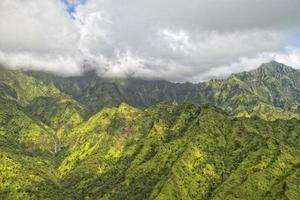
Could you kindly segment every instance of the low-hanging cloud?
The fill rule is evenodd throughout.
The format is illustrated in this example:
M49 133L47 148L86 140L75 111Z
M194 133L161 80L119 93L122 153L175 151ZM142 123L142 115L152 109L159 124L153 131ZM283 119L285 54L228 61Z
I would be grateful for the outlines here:
M33 69L50 71L63 75L77 75L81 73L83 65L87 64L96 70L100 76L118 77L131 76L179 81L192 81L196 82L253 68L269 59L276 59L299 67L299 52L290 39L300 28L300 0L294 0L217 0L192 0L188 1L156 0L132 0L128 1L114 0L49 0L45 1L35 0L1 0L0 5L0 63L13 68ZM67 5L72 5L72 13Z

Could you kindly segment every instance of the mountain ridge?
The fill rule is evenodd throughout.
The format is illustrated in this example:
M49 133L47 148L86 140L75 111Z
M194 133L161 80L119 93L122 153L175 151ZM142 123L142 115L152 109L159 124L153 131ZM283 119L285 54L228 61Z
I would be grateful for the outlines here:
M235 104L240 104L246 108L249 102L231 102L226 105L226 99L231 99L235 101L242 99L241 94L246 95L248 99L262 103L274 107L279 111L282 109L287 112L298 112L299 106L299 80L300 75L297 70L274 61L262 65L258 69L243 73L233 74L226 79L222 80L213 80L196 84L188 83L174 83L162 80L125 79L110 79L98 77L94 74L85 76L73 77L65 78L38 72L26 72L26 74L48 84L53 84L62 92L71 96L79 102L90 106L89 111L94 114L93 109L98 110L104 107L111 106L116 106L123 102L125 102L133 106L144 108L153 105L162 101L174 101L195 103L201 105L209 103L219 107L222 107L230 113L235 114L236 107L228 108ZM277 78L276 75L280 75L281 71L272 70L271 69L284 69L285 75L277 84L279 89L283 91L283 84L288 84L293 83L294 87L291 90L292 95L287 95L288 99L282 99L282 94L278 100L277 93L266 92L276 80L266 82L262 76ZM273 72L265 76L264 71L268 70ZM290 83L285 83L288 79L290 79ZM258 91L256 87L261 87ZM261 85L256 86L255 83ZM285 91L284 95L288 94ZM283 106L284 103L288 106Z
M26 167L24 172L32 174L31 179L26 178L39 190L26 190L24 179L28 176L20 171L10 172L0 164L1 171L6 183L13 180L8 173L18 174L18 181L6 188L6 194L0 187L0 195L5 199L76 199L80 198L93 199L183 199L230 199L234 198L253 199L284 199L282 192L290 196L300 194L296 189L283 187L285 181L293 181L297 184L300 180L296 179L300 159L297 155L299 151L299 120L278 120L274 122L268 122L258 118L240 119L230 117L222 110L209 105L199 107L193 104L161 103L144 110L138 109L122 103L118 108L106 108L101 111L86 121L65 132L65 136L60 143L59 151L54 153L53 146L44 152L39 150L39 146L49 147L49 145L32 137L27 138L27 142L35 141L28 150L26 146L18 146L22 153L29 152L23 161L15 154L0 147L0 159L6 163L9 158L14 160L13 170L20 170L16 167L23 163ZM40 171L33 172L26 168L42 167ZM245 181L239 178L244 176L255 181ZM267 184L264 188L257 190L260 184ZM260 173L266 173L269 183ZM44 159L37 165L35 159ZM13 192L13 187L18 187L19 191ZM233 184L240 189L231 188ZM274 183L277 188L272 190ZM290 134L285 134L288 129ZM25 141L20 140L20 145ZM0 133L0 139L4 138ZM265 158L268 154L270 159ZM35 186L39 183L40 187Z
M284 73L276 69L269 73L248 72L230 76L227 80L217 80L196 84L188 83L182 84L165 81L123 80L104 80L95 76L63 78L44 73L26 72L0 69L0 199L16 200L43 199L56 200L93 199L97 200L140 199L170 200L181 199L209 199L216 200L247 199L251 200L264 199L297 200L300 194L298 186L300 182L300 135L299 110L299 73L278 66Z

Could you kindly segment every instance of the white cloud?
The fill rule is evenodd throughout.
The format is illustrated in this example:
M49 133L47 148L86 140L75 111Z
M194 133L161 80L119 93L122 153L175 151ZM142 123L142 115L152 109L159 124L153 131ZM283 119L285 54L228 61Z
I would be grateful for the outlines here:
M193 45L192 45L190 41L190 37L188 33L187 32L183 30L179 30L178 32L174 32L168 29L164 29L159 31L158 32L158 36L161 37L162 41L160 42L166 42L166 44L173 52L177 52L185 54L189 54L191 51L195 50Z
M239 73L244 71L248 71L252 70L256 68L263 63L266 63L272 60L276 60L277 62L284 63L289 66L291 66L297 69L300 69L300 49L295 47L286 47L280 52L266 52L260 53L253 57L243 57L239 58L237 62L233 62L232 64L224 66L219 66L215 68L212 68L205 73L202 74L198 76L195 76L191 81L197 82L197 80L208 80L212 78L220 78L228 76L233 73Z
M63 5L56 0L39 1L21 0L2 0L0 3L0 44L1 50L4 50L12 52L17 51L39 52L43 53L54 52L60 53L63 52L76 50L75 45L78 35L72 21L64 10Z
M292 61L292 65L299 66L299 54L297 49L286 49L289 44L289 36L300 29L300 0L256 0L252 1L244 0L202 0L179 1L165 0L133 0L125 2L114 0L88 0L84 2L80 0L67 0L76 6L76 11L70 16L64 3L60 0L0 0L0 62L9 66L52 71L65 75L72 75L80 73L83 63L88 64L97 69L101 76L136 76L148 78L159 78L177 81L200 81L212 77L245 70L256 67L262 62L273 57L288 64Z
M82 64L82 59L67 55L51 54L44 54L26 53L28 52L20 53L7 53L0 50L0 63L5 63L5 65L15 69L21 68L22 69L41 70L58 73L64 76L73 75L78 75L82 72L80 67L78 67L80 62Z

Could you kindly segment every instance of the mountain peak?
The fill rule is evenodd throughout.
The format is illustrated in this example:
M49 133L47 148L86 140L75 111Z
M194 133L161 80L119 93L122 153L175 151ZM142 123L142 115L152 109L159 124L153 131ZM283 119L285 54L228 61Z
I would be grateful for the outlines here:
M284 74L293 72L297 71L295 69L291 67L278 62L274 60L271 60L273 61L267 63L263 63L258 69L259 71L263 71L267 73L277 74L278 73L282 73L280 74L284 73L286 73Z
M278 62L274 60L271 61L266 63L261 64L258 68L257 68L250 71L246 71L239 73L230 75L227 80L230 79L237 77L239 79L244 80L248 80L246 79L252 80L252 77L258 77L262 78L271 77L280 77L284 76L293 77L297 74L298 77L300 75L300 71L295 69L292 67Z

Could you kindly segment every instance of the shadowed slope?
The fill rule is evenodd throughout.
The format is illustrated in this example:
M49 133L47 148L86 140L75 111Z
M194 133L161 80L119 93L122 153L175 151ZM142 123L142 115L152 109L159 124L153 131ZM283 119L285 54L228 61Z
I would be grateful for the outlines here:
M62 92L70 95L82 104L86 106L91 114L104 107L116 106L123 102L125 102L133 106L145 108L160 102L168 101L187 102L193 103L201 105L209 103L223 109L227 112L234 115L248 117L256 115L264 119L273 120L279 118L284 119L299 118L299 97L300 73L292 68L273 61L263 65L255 70L238 74L234 74L224 80L214 80L198 84L184 83L173 83L166 81L154 80L128 79L108 79L97 77L95 72L90 72L78 77L74 77L64 78L42 72L28 72L28 74L50 85L54 85Z

